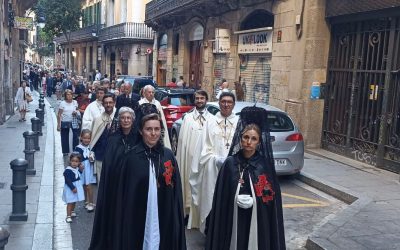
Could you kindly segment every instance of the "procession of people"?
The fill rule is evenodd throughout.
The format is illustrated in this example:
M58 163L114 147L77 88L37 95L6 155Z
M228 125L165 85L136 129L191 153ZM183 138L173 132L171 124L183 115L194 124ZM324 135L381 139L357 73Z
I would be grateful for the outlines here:
M285 241L282 210L282 202L278 180L276 176L265 109L254 107L245 108L239 115L233 113L236 97L231 91L219 91L218 96L219 111L215 116L207 110L208 93L200 89L194 93L195 107L183 116L177 147L176 158L172 151L162 106L154 97L154 86L148 85L141 90L142 97L132 93L131 83L122 83L120 95L116 96L116 91L110 91L110 79L105 79L84 84L78 79L68 77L66 88L61 90L65 98L60 107L58 129L62 132L63 150L64 155L78 155L69 169L64 189L72 203L68 203L66 223L75 220L75 202L85 200L87 212L95 212L90 249L187 249L184 229L197 229L206 236L205 249L285 249ZM79 132L71 123L77 117L81 128L80 145L76 139ZM89 93L93 101L80 106L72 97L90 100ZM98 184L97 200L93 199L92 185ZM70 128L74 136L73 144L67 140ZM81 189L80 184L84 190L83 194L76 191Z

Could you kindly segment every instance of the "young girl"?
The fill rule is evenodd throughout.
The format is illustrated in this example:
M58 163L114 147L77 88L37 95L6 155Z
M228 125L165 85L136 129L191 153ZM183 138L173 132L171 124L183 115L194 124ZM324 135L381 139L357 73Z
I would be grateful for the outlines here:
M89 213L94 210L93 198L93 192L91 187L91 183L92 184L96 183L96 178L94 174L94 156L93 152L89 149L89 144L91 140L91 131L87 129L82 129L80 136L80 144L76 146L75 151L79 153L82 159L82 163L84 167L82 178L82 182L85 194L85 207Z
M76 202L84 200L84 193L81 181L80 180L80 174L83 170L83 166L81 163L81 158L80 154L76 152L72 152L69 158L70 162L70 166L66 167L63 174L65 179L65 183L63 191L63 195L62 197L63 201L67 203L67 212L66 223L72 223L72 217L76 217L76 213L74 211Z

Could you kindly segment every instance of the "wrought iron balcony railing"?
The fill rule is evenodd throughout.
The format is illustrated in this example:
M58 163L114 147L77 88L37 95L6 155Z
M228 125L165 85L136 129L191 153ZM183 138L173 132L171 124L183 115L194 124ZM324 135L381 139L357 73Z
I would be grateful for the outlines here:
M168 13L168 14L172 14L175 12L179 11L183 11L195 5L201 4L206 2L206 0L153 0L146 4L146 18L145 16L146 21L152 20L152 19L160 17Z
M80 29L75 31L72 31L70 35L71 39L71 42L80 42L93 40L97 40L97 37L100 31L103 26L101 25L92 25ZM54 39L54 41L60 44L64 44L68 43L64 35L62 35Z
M147 26L143 23L125 22L127 23L123 23L107 27L100 30L99 35L99 41L102 42L112 41L119 40L131 39L142 40L153 40L153 30Z

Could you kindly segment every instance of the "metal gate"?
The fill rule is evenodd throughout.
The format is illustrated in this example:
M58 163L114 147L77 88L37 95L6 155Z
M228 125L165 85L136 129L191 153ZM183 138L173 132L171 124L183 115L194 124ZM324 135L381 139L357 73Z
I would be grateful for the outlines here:
M400 172L400 31L400 17L389 17L376 20L371 20L332 25L332 35L328 69L325 103L322 143L323 148L348 156L360 161L396 172Z

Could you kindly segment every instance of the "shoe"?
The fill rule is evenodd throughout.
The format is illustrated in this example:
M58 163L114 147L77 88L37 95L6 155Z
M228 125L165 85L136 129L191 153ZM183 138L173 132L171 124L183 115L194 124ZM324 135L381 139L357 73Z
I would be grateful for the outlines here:
M92 203L88 204L86 208L87 209L87 213L88 211L89 213L94 211L94 207Z
M26 119L24 118L21 120L26 121Z
M84 204L84 208L87 209L87 207L89 204L89 202L85 202Z
M71 215L72 218L77 217L77 215L75 211L73 211L72 210Z
M65 220L67 223L72 223L72 219L71 216L67 216Z
M19 119L19 122L23 122L23 119Z

